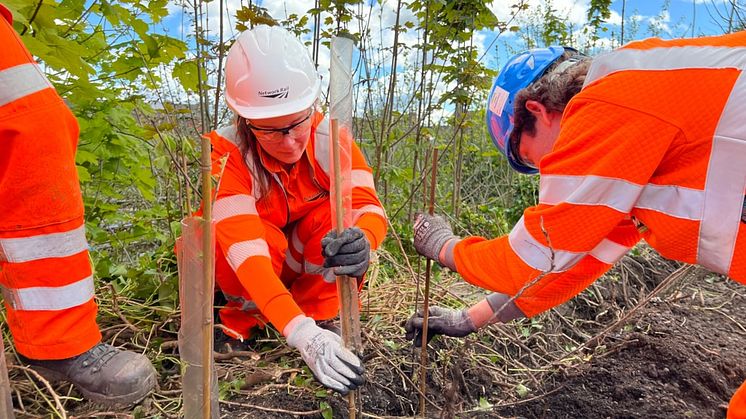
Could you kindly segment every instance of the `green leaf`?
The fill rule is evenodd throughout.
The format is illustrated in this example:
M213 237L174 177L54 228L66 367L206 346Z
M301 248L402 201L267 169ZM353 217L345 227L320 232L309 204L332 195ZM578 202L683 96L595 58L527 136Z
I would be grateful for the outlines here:
M88 182L91 180L91 176L87 169L84 167L77 165L79 166L76 166L77 171L79 180L81 182Z
M196 60L186 60L188 61L183 61L176 64L172 72L173 77L178 79L185 90L194 92L198 91L198 69ZM203 72L203 76L202 80L205 80L204 69Z
M522 398L527 396L529 394L530 390L529 388L524 385L519 383L516 387L515 390L518 395L518 396Z
M319 403L319 406L322 412L322 417L325 419L332 419L333 417L333 412L332 408L329 404L329 403L323 401Z

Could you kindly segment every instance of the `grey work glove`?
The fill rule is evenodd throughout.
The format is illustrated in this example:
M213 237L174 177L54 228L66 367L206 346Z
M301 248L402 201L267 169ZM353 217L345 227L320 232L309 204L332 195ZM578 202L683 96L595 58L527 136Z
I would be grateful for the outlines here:
M353 390L364 383L364 369L359 358L343 346L341 338L333 332L318 327L312 318L303 317L287 336L287 343L292 347L299 350L303 359L320 383L329 388L344 395Z
M450 226L445 219L436 215L418 214L414 224L414 247L418 253L439 263L444 264L439 258L440 253L444 245L451 239L459 237L454 235Z
M431 306L429 310L427 339L428 343L435 335L444 335L452 337L464 337L476 331L477 329L466 310L457 310L436 306ZM410 340L414 339L414 343L416 347L420 347L422 338L422 329L424 319L421 310L417 312L405 322L406 339Z
M370 259L370 243L362 230L356 227L345 228L339 236L335 230L330 231L321 241L322 249L322 254L324 257L324 268L331 268L336 275L347 275L356 278L361 279L367 271Z

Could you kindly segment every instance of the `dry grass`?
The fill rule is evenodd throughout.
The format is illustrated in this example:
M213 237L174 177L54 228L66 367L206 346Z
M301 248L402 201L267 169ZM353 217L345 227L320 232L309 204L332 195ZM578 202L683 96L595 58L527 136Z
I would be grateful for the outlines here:
M492 326L464 339L436 339L430 344L426 401L429 416L484 415L495 407L528 402L543 395L525 396L541 386L548 374L584 363L592 356L603 356L606 342L628 324L625 316L651 301L651 292L680 265L662 259L644 247L639 256L627 256L607 275L567 304L535 318ZM10 374L18 417L40 418L59 417L153 417L176 418L180 413L181 399L175 331L178 325L178 312L128 300L105 287L98 294L105 340L128 349L147 353L161 374L158 390L135 409L116 412L82 401L70 385L49 383L19 365L10 348ZM423 300L415 294L417 269L382 251L379 261L369 273L369 284L362 296L362 308L366 371L369 382L359 394L363 417L412 416L418 408L419 353L404 337L403 322ZM325 391L315 383L295 352L285 346L274 331L268 330L253 343L250 351L219 356L218 371L222 392L229 400L220 404L227 417L318 416L333 411L335 416L344 415L344 400ZM431 286L431 304L462 308L483 298L484 292L461 281L458 276L445 270L437 270ZM668 297L674 298L688 288L697 274L687 272L669 283Z

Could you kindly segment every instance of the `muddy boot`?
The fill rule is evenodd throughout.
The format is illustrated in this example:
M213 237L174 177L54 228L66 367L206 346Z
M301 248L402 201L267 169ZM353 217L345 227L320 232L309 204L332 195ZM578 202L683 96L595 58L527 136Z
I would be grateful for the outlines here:
M34 360L25 358L19 354L20 359L29 365L47 379L54 381L66 381L75 385L86 399L111 406L126 406L139 402L154 388L156 381L156 372L147 357L128 351L123 351L108 344L100 343L87 351L74 357L61 360Z

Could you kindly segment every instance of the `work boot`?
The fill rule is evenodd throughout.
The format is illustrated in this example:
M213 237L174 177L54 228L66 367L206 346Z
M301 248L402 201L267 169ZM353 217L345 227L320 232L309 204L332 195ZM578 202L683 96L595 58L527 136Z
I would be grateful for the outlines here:
M20 359L50 381L66 381L74 384L86 399L111 406L127 406L139 402L154 388L156 381L156 372L149 360L143 355L119 349L108 344L100 343L89 350L80 355L70 358L59 360L36 360L25 358L19 354Z

